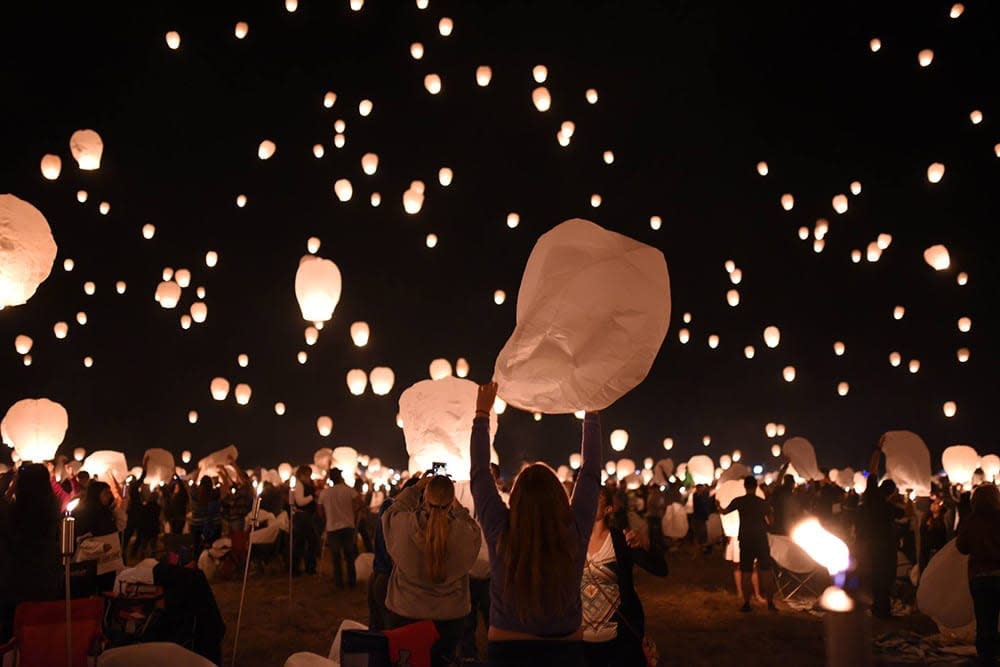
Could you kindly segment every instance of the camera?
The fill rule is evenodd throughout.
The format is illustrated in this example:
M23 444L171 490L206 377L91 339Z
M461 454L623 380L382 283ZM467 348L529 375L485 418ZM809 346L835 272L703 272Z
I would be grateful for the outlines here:
M447 464L444 462L433 462L430 470L430 474L436 475L447 474Z

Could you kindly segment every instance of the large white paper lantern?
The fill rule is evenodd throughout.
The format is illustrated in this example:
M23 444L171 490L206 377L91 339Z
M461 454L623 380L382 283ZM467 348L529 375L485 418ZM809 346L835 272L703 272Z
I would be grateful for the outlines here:
M815 450L812 445L807 439L800 437L794 437L787 440L783 445L782 450L798 474L806 480L820 480L824 477L817 464Z
M478 387L473 381L451 377L446 377L437 381L425 380L417 383L405 390L400 396L399 407L409 458L409 469L411 473L429 470L434 462L439 462L447 464L447 473L458 481L469 479L470 468L469 447ZM490 429L491 441L496 432L497 419L495 414L490 414ZM491 449L491 461L498 462L495 451Z
M336 264L330 260L307 254L300 262L295 279L295 293L304 319L313 322L325 322L331 318L340 298L342 286L341 274Z
M8 410L2 421L5 439L13 448L18 457L23 461L40 463L54 458L56 451L63 440L68 426L68 415L64 407L58 403L45 398L38 399L23 399L13 404Z
M112 476L119 484L123 482L130 473L125 456L121 451L99 450L88 455L82 464L81 469L100 481L109 482Z
M447 359L441 358L437 358L432 361L429 366L429 374L432 380L439 380L452 375L452 368L451 364Z
M34 294L39 286L50 274L57 252L57 248L47 221L40 211L31 204L11 194L0 194L0 309L26 303Z
M198 465L198 479L204 476L218 476L217 468L221 465L225 465L229 464L230 460L235 462L238 458L239 453L236 445L228 445L227 447L213 452L199 460Z
M90 171L99 169L103 152L103 142L98 132L88 129L74 131L70 139L70 147L73 158L77 161L80 169Z
M687 471L691 476L695 484L711 484L714 480L714 474L715 468L714 463L710 457L706 455L698 455L691 457L687 463Z
M997 477L1000 476L1000 457L995 454L989 454L981 458L980 465L984 475L985 481L997 483Z
M387 367L375 367L370 371L369 378L373 393L379 396L387 395L391 390L394 384L395 377L393 371Z
M176 307L180 299L182 292L181 287L175 282L171 280L167 280L158 284L154 296L155 300L165 309L172 309Z
M44 178L48 180L57 180L61 172L61 159L58 155L50 154L45 154L42 159L40 165L41 172Z
M975 619L974 606L968 584L968 556L957 551L955 539L952 539L936 552L921 575L916 596L916 602L920 611L934 620L940 632L946 635L956 634L963 635L973 634Z
M210 391L214 400L220 401L225 400L229 393L230 387L229 383L225 378L217 377L210 382Z
M509 403L531 412L558 413L603 409L639 384L645 377L665 338L670 311L669 278L665 259L659 250L580 219L564 222L540 237L528 260L517 298L517 322L515 330L497 358L494 376L499 384L499 394Z
M980 457L974 448L964 445L954 445L945 449L942 454L942 465L951 483L966 485L971 483L975 472L979 465Z
M363 395L368 383L368 378L366 372L360 369L353 369L348 371L346 378L347 385L351 394L357 396Z
M175 466L173 454L166 450L158 448L152 448L145 451L144 458L146 463L144 483L152 489L157 487L170 481L175 473Z
M909 431L888 431L884 437L882 451L886 458L886 477L892 479L902 492L912 491L922 497L929 496L931 489L931 459L928 447L918 435Z
M320 416L317 420L316 425L318 433L323 437L327 437L332 433L333 421L329 416Z

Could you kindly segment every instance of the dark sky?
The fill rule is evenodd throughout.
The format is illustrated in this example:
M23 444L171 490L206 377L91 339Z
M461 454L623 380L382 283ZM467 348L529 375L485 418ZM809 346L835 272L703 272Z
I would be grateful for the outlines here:
M997 271L991 231L1000 217L1000 130L1000 6L969 0L960 19L949 19L950 2L616 2L432 0L424 12L407 0L369 0L357 14L346 0L304 0L289 14L281 0L253 2L67 3L38 1L5 5L0 30L0 190L27 199L46 215L60 249L53 273L26 305L0 311L0 406L42 395L65 404L71 425L63 448L121 449L137 460L148 446L193 450L196 457L235 442L246 465L310 459L317 447L348 444L399 466L406 462L402 433L394 424L399 392L422 378L434 357L468 358L475 381L489 380L496 355L514 326L515 296L525 261L537 237L566 218L583 217L662 249L671 274L673 312L666 342L646 381L604 413L605 430L629 429L628 456L661 458L663 437L675 438L675 460L704 452L700 437L710 433L714 457L739 447L750 462L770 460L764 424L778 421L815 443L820 466L861 466L881 432L902 427L922 435L935 459L947 444L972 443L982 454L998 450L991 416L998 400L996 340ZM307 349L293 287L298 259L314 234L345 276L342 301L316 346ZM523 456L561 463L577 446L579 422L566 415L541 420L510 409L502 418L496 446L508 470ZM159 308L152 293L164 266L189 268L207 291L208 321L182 332L177 320L195 298L190 288L176 311ZM69 155L69 136L82 127L99 131L106 146L101 170L81 173ZM349 395L345 372L390 365L398 378L390 397ZM254 387L249 407L211 400L208 385L216 374ZM533 65L547 65L553 109L539 114L530 103ZM850 253L886 231L895 239L878 263L851 264ZM415 178L427 182L427 198L419 216L404 215L400 195ZM729 308L724 260L732 258L743 272L740 306ZM820 255L795 232L823 217L831 223ZM953 269L936 274L921 257L934 242L948 245ZM857 178L864 186L844 216L833 213L830 200ZM38 161L52 151L64 159L59 181L42 180ZM355 319L371 323L372 343L358 350L347 333ZM33 365L24 368L12 342L20 332L34 337ZM350 203L336 201L332 182L346 176L355 186ZM554 137L564 119L577 123L571 145L561 149ZM782 328L780 347L764 349L761 332L770 323ZM359 157L370 150L381 157L376 176L362 175ZM422 81L430 71L442 75L443 94L429 96ZM942 183L928 185L925 169L934 161L947 165ZM320 438L314 422L320 414L334 417L333 437ZM479 89L473 73L479 64L493 66L493 83ZM257 160L257 144L267 137L278 145L273 159ZM693 313L689 345L676 337L685 310ZM332 125L346 120L346 147L334 150ZM67 340L55 340L51 326L61 319L72 324ZM454 34L444 39L436 32L441 16L454 18ZM181 32L181 49L171 52L163 39L168 29ZM442 165L456 172L450 189L436 184ZM375 102L373 115L360 118L356 104L365 97ZM917 51L934 49L932 67L918 67ZM783 212L778 197L793 192L796 208ZM235 40L234 23L248 21L249 37ZM414 40L426 46L421 62L408 55ZM320 104L327 89L339 95L332 110ZM202 260L210 248L221 255L211 271ZM971 316L972 332L959 333L956 319ZM941 413L946 399L959 406L952 420ZM790 385L780 375L790 363L799 375ZM504 225L510 210L522 217L514 231ZM146 222L158 228L151 242L139 234ZM502 307L491 300L498 287L510 295ZM590 86L601 92L596 106L583 98ZM905 359L900 369L887 363L894 349ZM956 362L959 347L971 348L969 363ZM650 230L649 215L662 215L663 229ZM429 231L441 239L432 251L423 244ZM373 190L384 196L379 209L367 204ZM284 418L271 409L277 399L288 403ZM922 363L915 376L904 368L911 357ZM843 358L832 354L836 339L848 346ZM752 362L742 357L746 343L758 348ZM86 279L98 284L94 297L83 294ZM850 382L848 397L836 396L839 381ZM979 126L968 120L973 108L985 113ZM316 142L327 148L323 160L311 156ZM765 179L754 168L761 159L771 167ZM251 355L248 369L236 366L240 352ZM108 217L97 214L102 199L113 205ZM897 304L907 307L901 322L890 315ZM79 309L90 316L86 327L74 323ZM590 193L602 194L602 207L590 208ZM299 349L310 351L306 366L294 360ZM958 271L969 272L968 286L955 284ZM878 54L867 47L874 35L883 41ZM705 342L713 332L722 338L714 351ZM114 292L116 280L128 281L125 296Z

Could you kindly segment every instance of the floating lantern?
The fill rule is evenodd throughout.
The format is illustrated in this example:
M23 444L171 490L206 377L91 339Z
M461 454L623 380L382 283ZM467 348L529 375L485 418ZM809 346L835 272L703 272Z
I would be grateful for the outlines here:
M452 183L453 177L453 170L447 167L444 167L440 169L439 168L438 177L439 182L442 187L448 187Z
M79 325L86 325L88 320L87 314L83 311L79 311L76 315L76 319Z
M247 22L240 21L235 24L234 33L236 38L241 40L245 38L248 33L249 27Z
M497 305L501 305L505 302L506 298L506 294L504 290L496 290L493 295L494 303Z
M682 321L686 324L690 324L692 320L692 314L689 312L684 312L682 316Z
M855 196L860 195L862 189L862 185L860 181L855 180L851 182L850 187L851 194Z
M872 38L869 43L870 50L874 53L878 52L881 48L881 40L878 38Z
M548 72L547 67L543 65L536 65L532 71L532 75L536 83L540 84L545 82L547 78Z
M81 170L90 171L99 169L103 152L103 143L99 133L89 129L75 131L70 138L70 147L72 156L77 162Z
M997 477L1000 476L1000 456L992 454L981 457L980 466L984 475L985 481L997 483Z
M241 383L236 385L234 392L236 402L240 405L244 406L248 404L251 398L252 390L249 384Z
M708 337L708 345L711 349L715 349L718 347L720 340L718 335L713 334Z
M904 317L905 313L905 308L900 305L896 305L893 311L893 319L898 321Z
M310 325L305 328L304 333L304 339L306 344L310 346L314 345L318 339L318 329L314 326Z
M851 261L856 264L861 262L862 257L862 253L860 249L855 249L851 251Z
M369 116L373 110L373 101L366 99L359 101L358 110L360 116L365 117Z
M249 357L246 353L242 353L238 355L237 360L238 365L242 368L246 368L249 364Z
M551 106L551 96L547 88L543 86L541 86L534 89L532 93L532 101L536 109L540 112L545 112L549 110Z
M756 167L757 171L760 176L767 176L769 172L768 162L764 161L758 162Z
M520 220L519 214L515 212L512 212L507 214L506 221L507 227L512 229L516 228L519 224Z
M337 197L341 202L347 202L352 198L353 190L350 180L341 178L337 180L334 185L334 190Z
M785 426L784 424L779 423L777 424L776 425L776 434L779 438L780 437L784 436L786 431Z
M448 377L452 375L452 367L450 362L447 359L439 358L434 360L433 360L429 366L429 375L432 380L439 380Z
M943 405L943 411L944 415L948 418L954 417L957 412L957 404L953 401L946 401Z
M731 457L733 462L738 462L742 459L742 455L741 451L737 449L738 450L734 450Z
M942 454L942 465L951 483L956 484L967 485L971 483L976 470L979 466L980 457L974 448L964 445L954 445L945 449Z
M919 372L920 366L920 361L916 359L911 359L908 364L908 369L911 374L915 374Z
M492 69L488 66L479 66L476 71L476 78L477 84L481 87L485 87L490 84L492 77Z
M900 353L896 352L892 352L889 356L889 361L890 365L894 367L898 367L901 363L901 357Z
M198 286L196 289L196 295L198 299L204 299L206 294L206 290L205 290L204 286Z
M818 254L822 252L825 246L825 241L821 238L816 238L813 243L813 251Z
M329 91L324 94L323 103L324 108L332 108L337 100L337 94L331 91Z
M191 275L190 271L184 268L180 268L175 272L174 279L181 288L185 288L189 287L191 279Z
M578 453L572 453L569 458L569 467L573 470L578 470L582 463L582 456Z
M968 276L966 272L961 272L956 276L956 281L959 286L963 286L967 284L968 280Z
M846 347L844 343L840 341L836 341L833 346L834 352L836 356L841 356L845 353Z
M837 384L837 392L839 396L843 397L847 395L849 391L849 384L843 381Z
M274 411L276 415L281 416L285 415L286 408L285 404L279 401L274 404Z
M596 104L599 98L598 91L593 88L589 88L585 93L585 97L586 101L590 104Z
M96 290L96 284L92 281L86 281L84 284L84 293L89 296L93 296Z
M872 242L867 246L866 253L866 257L868 261L873 263L879 261L882 251L882 249L878 246L877 242Z
M189 330L192 324L192 317L188 314L183 314L180 318L180 325L183 330Z
M432 73L425 76L424 81L424 87L430 94L435 95L439 94L442 89L442 82L439 75Z
M650 217L649 221L650 227L652 230L656 231L660 229L662 225L662 217L654 215Z
M776 437L777 433L777 425L774 423L767 423L765 426L765 433L768 438L772 438Z
M785 381L790 383L794 381L796 377L796 370L794 366L787 366L782 370L782 375Z
M780 331L777 327L772 325L765 328L763 335L764 340L767 347L773 349L779 345L780 341Z
M572 121L564 121L561 123L560 132L568 138L571 138L575 132L575 123Z
M367 175L374 175L377 171L379 160L378 155L374 153L367 153L362 156L361 163L363 172Z
M591 195L590 201L590 205L594 208L599 208L602 202L602 197L597 193Z
M969 360L970 352L968 348L961 348L956 352L957 359L959 363L965 363Z
M307 251L311 254L315 254L319 249L321 245L321 240L317 237L310 237L307 241Z
M772 456L776 458L780 456L781 454L781 449L780 445L774 443L771 447L771 452Z
M370 329L368 323L361 321L357 321L352 324L350 328L350 335L355 346L360 347L364 347L368 344L370 335Z
M468 376L470 368L468 362L465 358L460 358L456 361L455 368L455 373L457 377L461 378L465 378Z
M236 203L239 208L244 208L247 202L247 198L244 194L239 194L236 199Z
M410 47L410 53L412 58L416 60L422 59L424 54L424 48L421 42L413 42Z
M395 377L393 371L387 367L376 367L371 370L369 375L372 391L375 395L384 396L390 392L394 384Z
M229 383L225 378L217 377L210 382L210 391L214 400L219 401L225 400L229 393L230 387Z
M955 19L959 18L964 12L965 8L962 3L955 3L951 8L949 14L950 18Z
M66 272L72 272L75 266L74 260L70 258L66 258L63 263L63 267Z
M934 58L934 54L933 50L929 49L922 49L918 54L918 62L921 67L926 67L930 66Z
M681 328L678 332L678 339L681 344L687 344L690 339L690 331L686 328Z
M46 398L24 399L16 402L8 410L2 421L5 440L10 444L21 461L39 463L53 459L59 446L63 441L68 425L68 414L63 406Z
M832 208L839 214L843 214L847 212L848 208L848 199L846 195L842 194L838 194L832 198Z
M363 395L368 383L368 378L366 372L360 369L353 369L347 372L346 379L347 385L351 394L357 396Z
M438 238L436 234L428 233L425 239L425 243L427 248L432 249L436 246L438 242Z
M325 150L322 144L315 144L312 149L313 154L316 159L319 159L325 156Z
M320 416L316 422L317 432L323 437L327 437L331 435L333 426L333 420L328 416Z
M260 142L258 149L258 157L262 160L266 160L273 156L276 151L276 146L274 142L270 140L264 140Z
M381 195L377 192L373 192L370 197L370 205L374 208L379 206L381 202Z
M68 323L61 321L55 324L53 328L54 335L58 339L65 339L68 334Z
M945 172L945 166L941 163L932 163L927 170L927 178L930 183L935 184L940 182Z
M346 142L346 138L344 134L338 133L334 135L334 146L339 149L344 147Z
M610 435L610 441L612 449L619 452L624 450L627 445L629 439L629 435L627 431L623 429L614 429Z
M42 159L40 165L41 172L44 178L48 180L57 180L61 172L61 159L58 155L50 154L45 154Z
M75 461L82 462L86 455L86 450L82 447L78 447L73 450L73 457Z
M334 262L307 254L300 263L296 273L295 284L295 291L302 315L305 320L313 322L325 322L331 318L341 295L342 283L340 271Z
M979 110L973 110L970 114L970 119L973 125L977 125L981 123L983 119L983 113Z
M744 349L744 355L746 359L753 359L755 355L755 348L751 345L747 345Z
M169 281L173 279L174 274L174 270L170 267L165 267L162 272L161 277L162 281Z
M28 354L24 355L22 360L23 364L23 365L27 367L32 365L32 355Z
M686 469L695 484L711 484L714 479L715 466L711 458L705 455L697 455L688 460Z
M286 10L290 13L294 13L298 8L298 0L285 0L285 6Z
M307 361L308 356L305 351L299 351L296 356L297 361L300 365L304 365Z
M663 440L663 449L669 451L673 449L674 443L673 438L668 437Z
M790 211L794 206L794 198L792 194L785 193L787 194L782 195L780 202L782 207L785 211Z
M947 270L950 266L950 256L946 247L942 245L935 245L926 249L923 254L924 261L937 271Z
M33 340L29 336L21 334L15 338L15 349L19 354L24 355L29 353L33 344Z
M408 214L413 215L417 214L421 210L424 199L423 193L418 191L411 187L404 192L403 197L403 203L404 211Z
M971 329L971 318L967 317L962 317L958 320L957 324L959 331L963 333L968 333Z
M738 268L734 268L729 274L729 277L732 284L737 285L741 283L742 279L742 270Z
M731 274L735 270L736 266L734 260L728 258L724 263L724 268L727 274Z
M171 280L160 282L155 293L155 300L159 302L161 306L166 309L171 309L176 307L182 292L181 287L175 282Z
M614 162L614 154L611 150L607 150L602 153L602 158L605 164L610 165Z
M454 26L453 19L446 17L444 17L439 20L438 26L439 34L444 37L448 37L452 34Z
M192 304L189 310L190 316L195 323L204 323L207 318L207 304L201 301L197 301Z
M57 252L57 248L47 221L38 209L29 203L11 194L0 194L0 309L24 304L34 295L38 287L50 274Z
M150 240L154 237L156 229L154 225L146 223L142 228L141 233L144 239Z
M194 410L190 410L187 417L190 424L197 424L199 416L198 412Z

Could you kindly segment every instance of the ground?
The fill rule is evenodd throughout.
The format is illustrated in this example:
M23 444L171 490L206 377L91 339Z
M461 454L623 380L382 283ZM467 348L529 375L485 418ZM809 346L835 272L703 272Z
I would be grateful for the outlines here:
M739 612L730 566L717 553L706 558L683 552L670 553L670 575L662 580L637 571L636 585L646 613L648 635L655 640L665 665L705 666L738 665L745 667L760 665L806 666L825 664L823 617L781 604L779 614L768 613L760 604L749 615ZM366 590L362 584L354 590L336 592L330 574L330 564L323 562L318 574L293 579L292 601L289 605L287 572L281 574L279 565L266 574L252 573L248 581L237 662L241 667L270 666L280 667L288 656L297 651L309 651L326 656L340 622L346 618L365 622L367 618ZM224 643L225 666L231 665L241 580L213 584L228 630ZM937 631L928 617L913 613L886 621L874 620L870 631L875 638L892 633L916 633L929 637ZM886 655L881 651L876 653L876 665L918 664L902 656ZM937 663L931 660L919 664L964 664L960 659ZM481 646L486 639L481 631Z

